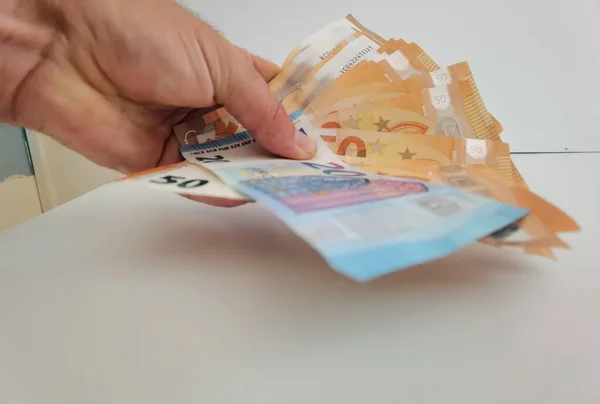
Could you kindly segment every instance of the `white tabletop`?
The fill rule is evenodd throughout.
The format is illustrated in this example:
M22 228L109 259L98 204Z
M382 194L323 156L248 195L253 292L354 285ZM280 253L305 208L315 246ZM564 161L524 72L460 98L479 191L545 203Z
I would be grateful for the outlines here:
M573 215L583 227L583 232L566 237L574 249L560 253L559 263L474 245L448 258L388 276L368 284L357 284L331 271L319 256L269 213L255 205L228 210L203 206L172 195L120 183L106 186L0 236L0 403L55 404L152 404L177 403L238 404L375 403L597 404L600 400L600 270L593 252L600 239L598 207L600 154L515 156L516 163L533 189Z

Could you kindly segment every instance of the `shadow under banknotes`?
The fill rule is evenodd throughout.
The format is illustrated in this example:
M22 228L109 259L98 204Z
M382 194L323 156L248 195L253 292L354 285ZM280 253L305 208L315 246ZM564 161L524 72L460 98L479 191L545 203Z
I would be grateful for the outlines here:
M535 273L540 259L510 253L482 245L469 246L447 257L390 274L366 283L358 283L336 272L305 242L259 205L249 205L233 209L210 208L211 212L187 217L176 225L166 226L163 232L152 237L153 245L140 245L144 254L154 254L171 268L193 268L198 271L228 271L228 277L237 274L247 276L251 274L255 280L262 279L269 285L278 284L282 286L288 283L304 289L323 289L325 294L328 288L341 288L349 291L396 290L436 287L464 287L469 285L476 287L484 283L493 283L494 279L514 276L517 282L524 275ZM548 265L548 260L543 260L544 265Z

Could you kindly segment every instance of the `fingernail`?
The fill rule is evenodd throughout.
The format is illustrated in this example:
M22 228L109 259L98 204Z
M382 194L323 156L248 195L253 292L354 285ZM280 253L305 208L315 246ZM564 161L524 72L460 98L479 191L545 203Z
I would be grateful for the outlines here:
M316 152L317 146L315 141L300 131L296 130L295 135L295 144L307 154L308 158L312 158Z

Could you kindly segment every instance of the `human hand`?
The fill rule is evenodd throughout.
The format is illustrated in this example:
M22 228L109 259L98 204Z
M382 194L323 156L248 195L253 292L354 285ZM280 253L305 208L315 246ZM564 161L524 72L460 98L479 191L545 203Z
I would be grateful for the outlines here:
M127 174L180 161L179 144L170 129L193 110L223 105L267 149L276 154L293 159L307 159L314 155L316 147L313 141L296 131L285 110L266 85L280 70L277 66L232 44L193 14L171 0L0 0L0 74L2 90L0 97L0 119L50 135L60 143L101 165ZM234 206L233 202L202 197L201 202L223 206Z

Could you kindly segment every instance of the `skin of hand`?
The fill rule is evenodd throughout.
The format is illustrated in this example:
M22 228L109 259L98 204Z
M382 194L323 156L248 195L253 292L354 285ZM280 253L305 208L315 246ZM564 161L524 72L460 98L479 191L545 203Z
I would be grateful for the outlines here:
M282 105L269 90L267 82L279 72L279 67L234 45L192 13L170 0L0 0L0 120L47 134L63 145L81 154L97 164L128 174L180 161L179 145L171 129L193 110L223 105L268 151L292 159L310 159L316 151L315 143L295 129ZM192 198L217 206L235 206L241 202L210 198Z

